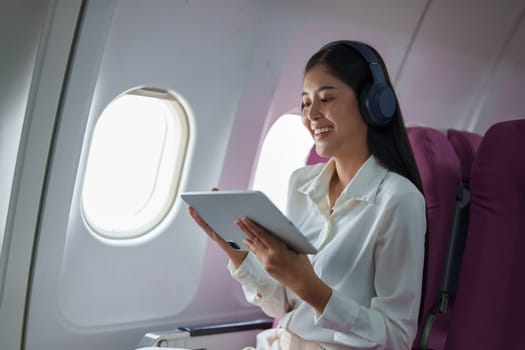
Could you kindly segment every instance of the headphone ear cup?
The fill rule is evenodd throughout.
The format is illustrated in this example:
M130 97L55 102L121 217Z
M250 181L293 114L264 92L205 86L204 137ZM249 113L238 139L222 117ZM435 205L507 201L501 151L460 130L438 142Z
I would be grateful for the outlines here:
M386 83L376 83L366 89L365 94L363 94L363 104L362 113L364 109L363 117L370 125L378 127L386 127L394 117L397 106L396 98L391 88Z
M374 126L374 122L371 117L371 115L368 104L369 106L368 98L371 85L369 84L362 89L359 98L359 105L361 114L364 120L370 125Z

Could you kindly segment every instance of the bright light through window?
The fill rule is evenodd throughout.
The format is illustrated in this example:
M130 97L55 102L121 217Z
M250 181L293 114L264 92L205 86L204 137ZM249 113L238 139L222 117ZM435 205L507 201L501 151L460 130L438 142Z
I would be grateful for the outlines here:
M287 114L280 117L272 126L265 137L261 150L252 186L252 188L266 193L279 208L283 211L285 210L288 187L288 181L291 174L294 170L305 165L308 155L313 144L313 141L309 133L303 125L300 116L292 114Z
M82 195L83 212L88 223L94 231L108 238L118 239L135 237L146 233L163 219L170 208L176 193L182 162L186 147L188 135L186 116L180 104L168 94L166 99L146 95L147 90L140 90L120 96L107 106L96 123L90 147Z

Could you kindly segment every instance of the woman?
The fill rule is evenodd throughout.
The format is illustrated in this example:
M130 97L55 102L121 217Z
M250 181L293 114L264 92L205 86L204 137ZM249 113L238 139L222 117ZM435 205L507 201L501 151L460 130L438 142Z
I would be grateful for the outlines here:
M287 214L318 250L314 256L296 254L264 228L244 217L236 222L247 237L244 243L251 249L249 253L234 250L225 242L190 207L190 213L197 222L222 248L230 258L229 269L242 286L247 300L261 307L269 316L280 317L280 327L262 332L257 338L257 349L410 349L415 336L421 291L426 223L424 201L418 172L406 134L400 109L390 83L383 61L374 49L362 43L349 41L338 41L327 44L311 57L305 68L302 97L302 122L314 138L317 154L331 158L327 163L304 167L295 171L290 178Z

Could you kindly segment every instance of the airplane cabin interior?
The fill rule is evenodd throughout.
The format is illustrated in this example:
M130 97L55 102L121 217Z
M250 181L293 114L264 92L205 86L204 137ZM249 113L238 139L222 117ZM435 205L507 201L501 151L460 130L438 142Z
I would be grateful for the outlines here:
M284 211L289 176L296 168L328 161L317 154L310 134L304 130L300 116L303 71L308 58L327 42L340 39L362 41L374 46L383 58L402 113L420 175L426 204L427 246L422 295L414 350L525 349L522 318L525 311L525 228L525 2L521 0L149 0L5 0L0 3L0 162L0 350L133 350L155 348L238 350L254 345L257 332L277 326L278 321L245 300L242 289L227 269L228 259L194 223L180 194L187 191L228 190L256 190L264 192Z

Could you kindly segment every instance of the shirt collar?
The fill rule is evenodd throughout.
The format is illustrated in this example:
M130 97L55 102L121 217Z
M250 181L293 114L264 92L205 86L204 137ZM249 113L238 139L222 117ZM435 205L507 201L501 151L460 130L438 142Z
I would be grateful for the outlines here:
M348 199L356 199L374 203L381 183L388 171L379 161L375 156L371 155L358 171L350 182L342 192ZM327 195L329 183L332 175L335 170L335 161L331 158L324 166L316 177L306 183L297 190L309 196L313 201L317 203Z

